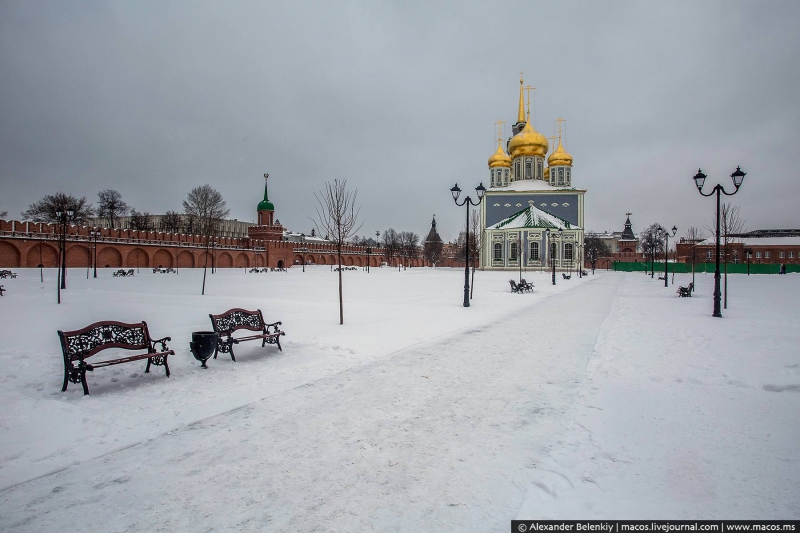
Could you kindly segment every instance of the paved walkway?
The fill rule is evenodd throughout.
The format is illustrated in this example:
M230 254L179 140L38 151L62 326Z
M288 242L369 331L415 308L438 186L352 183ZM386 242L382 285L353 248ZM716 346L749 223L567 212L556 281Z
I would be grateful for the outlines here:
M232 530L259 531L506 531L525 496L525 486L535 477L538 459L549 449L570 417L577 388L623 277L605 276L532 305L523 315L394 354L376 362L302 386L127 449L0 492L0 530L63 530L65 524L79 524L86 530L121 531Z

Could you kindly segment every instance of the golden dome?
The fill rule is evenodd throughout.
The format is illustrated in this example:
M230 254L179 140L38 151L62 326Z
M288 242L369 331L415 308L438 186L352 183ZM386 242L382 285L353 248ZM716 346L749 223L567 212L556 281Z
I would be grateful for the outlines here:
M572 156L564 149L560 139L557 149L548 157L548 166L572 166L573 160Z
M544 181L549 181L550 171L550 170L549 166L544 169Z
M501 167L510 168L511 164L511 159L505 152L502 148L500 139L498 142L498 146L497 150L488 160L488 164L489 168Z
M544 157L549 149L547 138L534 129L529 120L520 132L511 139L509 146L510 157L515 158L521 156L535 156Z

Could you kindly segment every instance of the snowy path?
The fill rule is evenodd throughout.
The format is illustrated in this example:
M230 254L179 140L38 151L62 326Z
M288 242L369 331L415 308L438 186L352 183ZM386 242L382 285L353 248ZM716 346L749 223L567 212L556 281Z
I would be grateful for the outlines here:
M572 418L575 400L600 331L624 277L600 276L580 288L537 301L517 317L418 346L193 424L132 447L1 492L0 530L60 530L67 523L105 531L149 530L356 531L505 531L524 499L541 457L546 455Z

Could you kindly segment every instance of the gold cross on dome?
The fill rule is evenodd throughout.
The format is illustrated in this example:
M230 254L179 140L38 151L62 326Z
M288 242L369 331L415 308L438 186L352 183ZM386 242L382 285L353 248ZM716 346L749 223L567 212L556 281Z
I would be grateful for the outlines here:
M501 140L504 133L504 129L505 121L499 120L498 121L494 123L494 124L498 126L497 131L498 137L498 141L500 141Z
M529 85L524 88L527 92L528 100L527 104L528 112L527 114L529 119L530 115L531 101L531 97L530 95L531 91L534 91L534 108L535 106L535 92L536 88Z

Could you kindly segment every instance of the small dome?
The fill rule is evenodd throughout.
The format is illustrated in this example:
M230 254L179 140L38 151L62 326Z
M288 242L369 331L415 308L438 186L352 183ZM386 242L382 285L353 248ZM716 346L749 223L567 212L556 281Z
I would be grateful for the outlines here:
M548 166L572 166L573 160L572 156L564 149L560 139L557 149L548 157Z
M535 156L544 157L549 149L549 145L546 137L535 130L529 120L520 132L511 139L509 146L510 157L515 158L521 156Z
M501 145L501 141L498 140L498 146L497 150L488 160L488 164L489 168L501 167L510 168L511 164L511 158L506 154Z
M266 200L263 200L258 204L257 211L263 211L268 210L273 211L275 210L274 205L271 201L264 199Z

